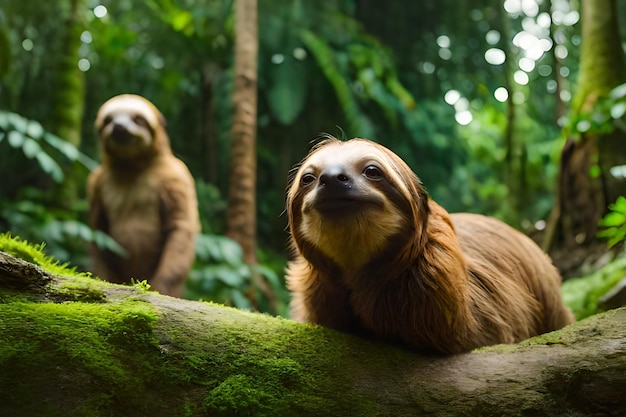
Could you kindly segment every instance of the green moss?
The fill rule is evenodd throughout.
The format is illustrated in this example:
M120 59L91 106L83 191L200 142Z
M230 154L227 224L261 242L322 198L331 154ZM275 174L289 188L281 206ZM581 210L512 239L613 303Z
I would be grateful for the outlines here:
M86 273L77 273L75 267L69 267L68 264L61 264L56 260L42 252L45 245L43 243L36 245L30 243L22 240L18 237L13 237L9 232L0 234L0 250L11 255L39 266L51 273L59 275L75 275L90 276Z
M73 276L72 279L67 279L61 280L54 290L58 298L67 301L98 302L104 302L105 300L104 289L111 288L111 284L98 279L85 276Z
M238 374L227 377L228 378L211 391L205 400L205 407L212 415L219 416L231 416L234 410L239 410L238 414L244 416L258 416L271 412L275 415L278 410L274 409L275 404L274 400L277 394L275 387L267 384L265 380L261 386L258 379L245 375Z
M515 344L505 344L489 346L480 348L473 351L477 353L484 352L495 352L508 353L526 350L528 346L539 345L547 346L556 345L571 345L582 340L591 341L594 337L601 338L606 338L612 331L606 326L607 319L617 314L626 318L626 309L617 309L594 315L569 325L559 330L539 335Z
M54 279L45 293L32 297L26 292L0 288L0 414L27 416L165 416L230 415L277 416L283 415L316 416L322 415L361 416L394 415L393 393L373 392L366 384L374 376L432 360L381 342L359 339L324 328L206 303L174 299L146 291L145 285L123 287L80 275L68 275ZM478 350L484 352L514 352L528 345L570 344L593 331L601 335L606 328L601 317L593 316L594 324L582 337L578 323L559 331L536 337L516 345L501 345ZM449 398L443 393L414 399L416 404L424 404L424 413L437 408L439 398Z
M344 365L343 357L352 351L348 347L355 339L317 326L303 325L282 319L254 313L248 313L230 308L197 303L203 308L183 310L186 320L170 312L159 320L156 328L167 329L167 334L160 334L158 338L167 341L165 347L170 367L170 377L193 386L201 384L207 389L187 392L191 396L201 395L201 413L209 415L300 415L357 415L361 416L376 415L378 411L370 410L371 404L361 398L346 408L345 396L357 395L352 389L354 375L347 370L344 378L336 371ZM329 395L330 386L342 387ZM211 320L207 320L207 311L210 311ZM185 322L185 327L176 325Z
M105 407L109 409L123 408L129 404L139 404L146 394L145 371L150 372L154 358L160 353L151 329L158 315L148 303L133 301L112 305L81 303L22 303L0 304L0 320L3 336L0 340L0 367L3 372L0 382L0 390L3 394L3 410L18 409L28 414L28 398L37 395L45 400L47 395L53 398L61 393L68 396L67 401L78 405L84 411ZM141 352L129 357L125 351ZM34 410L42 410L42 406L33 404ZM57 381L58 385L50 386L50 381ZM77 410L67 409L68 415Z
M43 252L44 244L35 245L12 236L8 233L0 234L0 250L28 262L39 266L46 271L56 276L54 285L48 285L49 278L37 280L36 286L45 288L46 296L51 300L57 301L98 302L106 302L105 290L115 287L115 285L94 277L89 273L77 272L75 267L71 267L67 264L61 264L56 260ZM0 294L0 302L23 301L35 301L38 297L28 292L11 292L7 289ZM146 281L138 281L132 286L143 294L150 289Z
M321 414L354 415L352 408L363 410L363 404L341 410L339 398L328 397L316 388L318 383L337 384L337 378L328 376L345 352L345 346L329 342L328 330L312 326L306 326L258 314L246 313L233 309L186 302L181 309L159 315L149 303L134 298L122 302L92 303L83 302L43 303L16 301L0 305L0 390L3 394L2 411L13 415L149 415L153 416L210 415L275 415L288 414L307 415L306 410L321 410ZM28 400L35 394L43 400L35 402ZM342 382L349 386L351 375ZM182 301L170 300L178 306ZM207 321L207 313L215 319ZM147 297L162 297L149 293Z
M316 415L369 416L381 413L372 399L367 399L353 386L357 369L344 371L346 359L362 348L371 349L374 342L363 341L356 345L353 338L321 327L299 324L287 320L210 304L173 299L149 292L141 285L121 287L79 274L43 255L40 247L35 247L4 234L0 246L5 251L33 262L58 275L43 293L20 292L13 288L0 288L0 391L3 397L0 407L0 414L27 416L99 416L110 415L145 416L238 415ZM387 357L367 364L368 369L385 368L391 360Z

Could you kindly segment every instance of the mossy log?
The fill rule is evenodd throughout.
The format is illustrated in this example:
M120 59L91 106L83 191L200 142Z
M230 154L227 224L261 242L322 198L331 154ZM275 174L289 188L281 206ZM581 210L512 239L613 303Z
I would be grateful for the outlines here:
M626 308L597 315L558 331L514 345L500 345L458 355L444 357L424 356L380 341L366 340L319 327L202 302L175 299L135 286L112 285L90 277L55 275L34 265L0 252L0 415L5 416L263 416L436 416L626 415Z

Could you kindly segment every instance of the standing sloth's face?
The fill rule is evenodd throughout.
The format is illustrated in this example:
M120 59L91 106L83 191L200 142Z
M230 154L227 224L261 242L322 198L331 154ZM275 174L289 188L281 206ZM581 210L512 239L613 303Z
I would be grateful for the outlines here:
M164 129L165 125L163 116L150 102L142 97L134 95L120 95L110 99L101 106L98 112L95 125L98 132L103 150L111 157L115 159L133 159L154 153L156 148L155 139L158 131Z
M357 269L363 266L386 246L390 238L413 226L413 220L421 192L426 196L422 188L414 189L420 182L402 160L386 148L373 142L361 139L354 139L346 142L334 140L325 141L312 150L293 177L287 196L287 209L292 237L306 257L306 246L311 245L344 269Z

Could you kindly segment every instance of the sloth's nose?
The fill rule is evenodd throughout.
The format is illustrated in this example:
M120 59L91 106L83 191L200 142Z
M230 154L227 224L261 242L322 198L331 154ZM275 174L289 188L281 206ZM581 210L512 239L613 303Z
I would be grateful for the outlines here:
M122 124L123 123L114 122L112 130L111 135L114 141L120 144L124 144L132 141L133 137L129 131L126 125Z
M127 132L127 129L125 125L117 122L114 122L112 130L114 134L119 134Z
M342 167L336 166L331 166L324 169L321 173L319 177L319 185L329 188L352 188L353 181L349 174Z

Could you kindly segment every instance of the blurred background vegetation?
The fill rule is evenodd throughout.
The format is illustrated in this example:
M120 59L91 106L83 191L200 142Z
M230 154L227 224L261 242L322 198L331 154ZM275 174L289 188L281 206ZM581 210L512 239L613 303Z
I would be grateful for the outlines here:
M367 137L391 147L419 174L433 198L450 211L471 211L497 216L539 240L555 203L561 153L574 125L587 132L580 115L570 111L581 66L581 2L574 0L397 0L384 2L371 0L265 0L259 2L257 172L258 265L244 265L240 245L225 237L232 110L234 25L233 0L66 0L54 2L0 0L0 229L35 243L44 242L47 254L87 270L86 241L115 248L115 242L87 228L84 180L99 158L93 122L99 105L119 93L138 93L153 101L166 117L174 152L187 163L196 179L203 233L198 239L197 262L188 282L186 298L211 300L286 316L288 299L282 274L288 254L284 196L289 169L305 155L312 140L325 131L340 138ZM593 268L573 273L593 275L596 283L569 285L586 298L593 284L595 300L623 276L624 202L614 203L603 232L613 246L613 255L594 260ZM589 117L600 130L608 125L624 130L623 109L626 93L617 88L601 102L610 118ZM274 293L250 292L253 274L261 274ZM626 21L626 2L611 2L622 23ZM616 42L623 55L626 30ZM611 272L598 277L599 269L611 263Z

